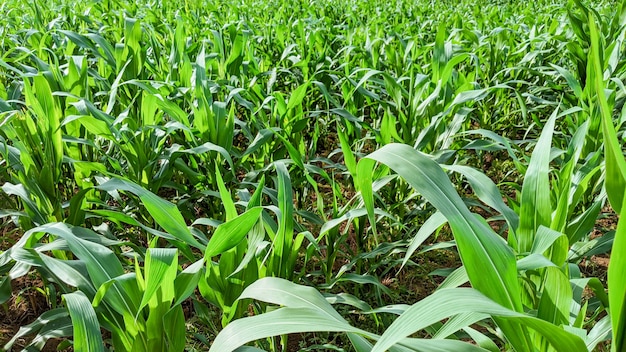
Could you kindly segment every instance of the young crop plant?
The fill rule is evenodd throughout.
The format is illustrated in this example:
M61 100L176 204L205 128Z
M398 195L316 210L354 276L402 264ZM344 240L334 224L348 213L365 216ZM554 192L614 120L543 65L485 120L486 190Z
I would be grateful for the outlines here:
M62 186L70 187L62 182L64 174L63 166L64 146L60 124L61 114L58 99L54 97L48 80L41 74L33 78L32 83L28 80L24 81L25 105L29 107L27 111L11 110L3 112L5 119L0 137L3 144L2 155L7 164L11 178L2 186L5 193L19 197L22 203L27 216L20 218L25 228L44 224L51 221L59 221L64 219L62 204L64 197Z
M418 351L625 352L626 318L624 238L626 57L626 6L623 1L539 0L535 1L287 0L51 0L42 1L0 0L0 350L150 351Z
M510 236L519 242L521 236L534 236L527 250L519 250L520 242L509 244L492 230L483 219L470 212L439 165L429 156L421 153L406 145L390 144L369 155L358 163L359 186L376 232L371 176L375 161L384 164L404 178L445 216L455 236L456 244L463 263L463 273L474 289L443 287L425 299L404 310L400 317L379 336L350 325L312 288L288 288L292 283L268 278L257 282L244 291L241 298L252 298L284 306L277 310L257 316L234 321L222 331L212 346L212 350L234 350L243 343L269 336L306 331L337 331L347 333L356 350L384 351L388 349L401 351L460 350L492 350L497 347L489 337L470 328L471 324L491 317L500 330L507 350L542 351L591 350L608 335L610 327L603 323L588 331L584 328L587 306L582 300L581 292L587 285L594 291L601 304L597 309L605 312L610 307L622 305L623 287L609 285L608 296L599 281L579 278L569 273L569 266L564 263L568 247L565 234L540 225L529 232L520 231L524 214L506 213L513 216L509 221L519 226L516 233ZM445 318L451 319L440 328L439 336L443 338L463 329L477 342L479 347L448 339L418 340L406 338L414 333L427 328ZM621 308L615 314L612 310L604 321L612 320L614 328L621 329ZM298 300L280 299L281 295L267 292L280 291L298 292ZM619 337L613 339L612 348L617 351L622 342ZM550 127L541 137L549 141ZM536 200L522 198L522 202L536 202ZM619 226L616 236L623 235ZM621 270L610 264L613 271ZM622 243L616 239L614 247ZM554 114L549 124L554 124ZM532 167L528 172L536 172Z
M125 267L128 263L121 261L108 246L120 246L121 242L107 240L93 231L60 223L51 223L28 231L10 251L5 253L22 266L33 267L61 289L66 306L46 313L40 318L42 322L20 330L3 348L8 349L22 336L34 333L38 334L29 348L41 348L48 338L73 335L75 350L104 351L105 346L100 332L101 328L111 332L111 344L116 351L147 351L166 350L183 351L185 346L185 324L181 304L194 290L202 269L201 262L178 272L178 254L176 249L166 248L148 248L141 267L139 261L140 257L135 258L134 272L126 272ZM61 244L67 246L79 260L62 260L46 255L46 249ZM55 235L59 240L46 244L39 242L46 234ZM43 324L44 320L58 328L54 330Z

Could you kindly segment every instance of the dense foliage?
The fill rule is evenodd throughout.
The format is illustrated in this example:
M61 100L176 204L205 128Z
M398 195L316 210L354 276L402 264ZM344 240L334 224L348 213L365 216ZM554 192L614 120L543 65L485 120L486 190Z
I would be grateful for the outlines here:
M626 163L624 156L626 3L569 1L247 0L202 1L58 0L33 1L7 0L0 3L0 198L0 303L5 314L22 294L15 282L38 281L49 308L34 321L1 338L5 349L41 350L51 338L76 351L288 351L302 350L369 351L626 351L626 223L615 220L625 211ZM608 267L584 270L598 258L607 259Z

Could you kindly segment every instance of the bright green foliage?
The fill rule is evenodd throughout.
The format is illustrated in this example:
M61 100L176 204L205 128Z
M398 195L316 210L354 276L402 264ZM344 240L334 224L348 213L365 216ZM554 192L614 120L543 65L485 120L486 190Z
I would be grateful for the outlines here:
M0 274L0 315L26 299L13 283L37 279L43 285L26 289L44 296L50 309L3 341L7 350L28 338L26 350L41 350L48 340L59 338L78 351L285 351L293 347L294 333L313 332L299 341L304 350L371 351L626 351L626 225L617 219L625 214L626 170L624 135L626 124L626 2L565 0L516 1L300 0L149 1L145 0L0 1Z

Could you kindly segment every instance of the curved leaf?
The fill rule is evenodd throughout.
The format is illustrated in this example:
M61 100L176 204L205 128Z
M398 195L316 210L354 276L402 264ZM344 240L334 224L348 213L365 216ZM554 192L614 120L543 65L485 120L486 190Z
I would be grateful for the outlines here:
M375 226L371 176L375 161L383 163L398 173L444 215L452 228L460 255L473 286L495 301L517 311L522 311L515 259L512 251L498 235L470 212L439 165L425 155L406 145L396 144L389 144L361 160L358 165L359 185L372 225Z
M166 231L180 240L199 249L204 250L205 246L198 242L193 236L188 228L182 215L178 209L174 204L159 197L153 193L145 189L138 185L126 180L115 178L95 187L108 192L119 190L130 192L139 197L150 214L159 225Z
M219 225L210 239L205 252L205 258L209 259L234 247L246 236L258 220L262 210L262 207L254 207L233 219Z
M567 352L576 351L586 351L586 346L582 339L565 331L560 327L537 318L513 311L495 303L474 289L464 288L438 290L428 297L410 307L397 319L387 329L373 348L371 352L383 352L406 337L431 325L453 315L472 312L495 316L530 327L545 337L557 351Z
M74 340L74 350L78 352L95 352L100 351L104 352L104 348L100 328L96 314L88 298L82 292L78 291L73 293L62 295L65 301L72 320Z
M366 206L374 233L376 228L372 186L372 172L376 160L385 164L401 176L447 218L454 235L462 262L472 285L474 287L499 304L518 312L522 312L521 291L517 276L516 261L512 250L485 222L470 212L439 165L427 156L406 145L398 144L389 144L369 155L359 162L357 171L359 188ZM520 350L530 350L532 343L526 329L516 323L496 319L497 323L513 347Z

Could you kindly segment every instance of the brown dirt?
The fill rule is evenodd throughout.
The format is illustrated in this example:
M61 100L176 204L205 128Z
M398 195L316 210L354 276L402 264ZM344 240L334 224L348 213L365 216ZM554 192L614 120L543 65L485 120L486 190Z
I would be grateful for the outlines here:
M609 252L604 254L595 255L588 258L584 258L579 265L582 273L587 277L596 277L606 285L608 268L610 261L610 256ZM594 239L603 236L607 231L616 230L619 217L609 205L602 210L602 217L596 221L596 227L590 235L590 239Z
M417 302L425 298L434 292L445 279L445 277L431 274L435 270L440 269L455 268L461 265L460 259L458 255L455 251L446 249L439 249L426 252L422 254L413 256L412 259L417 265L414 267L408 266L396 274L396 279L391 286L392 291L401 293L401 298L397 302L410 303ZM425 245L434 244L439 241L426 242Z
M44 285L42 281L33 273L30 273L23 277L13 280L12 285L12 297L4 304L0 306L0 346L2 346L15 336L20 327L32 323L41 314L50 309L50 305L44 294L40 291ZM55 339L48 341L42 351L57 351L57 347L63 340ZM26 346L30 342L30 338L19 338L13 347L14 351ZM63 351L69 351L72 349L67 349Z
M36 273L32 272L22 277L12 281L12 297L6 302L0 305L0 350L17 333L20 327L32 323L41 314L50 309L50 305L46 297L42 292L44 285L43 281L38 277ZM0 223L0 251L4 251L12 246L21 238L22 232L17 229L11 221L5 220ZM57 347L62 340L50 340L42 350L43 352L50 351L57 351ZM31 341L28 339L20 339L13 345L13 350L18 350L26 346Z
M16 228L13 222L8 221L4 221L0 223L0 252L11 247L18 241L21 235Z
M285 352L296 352L300 351L301 347L300 346L301 342L306 342L306 335L302 334L289 334L287 340L287 347Z

